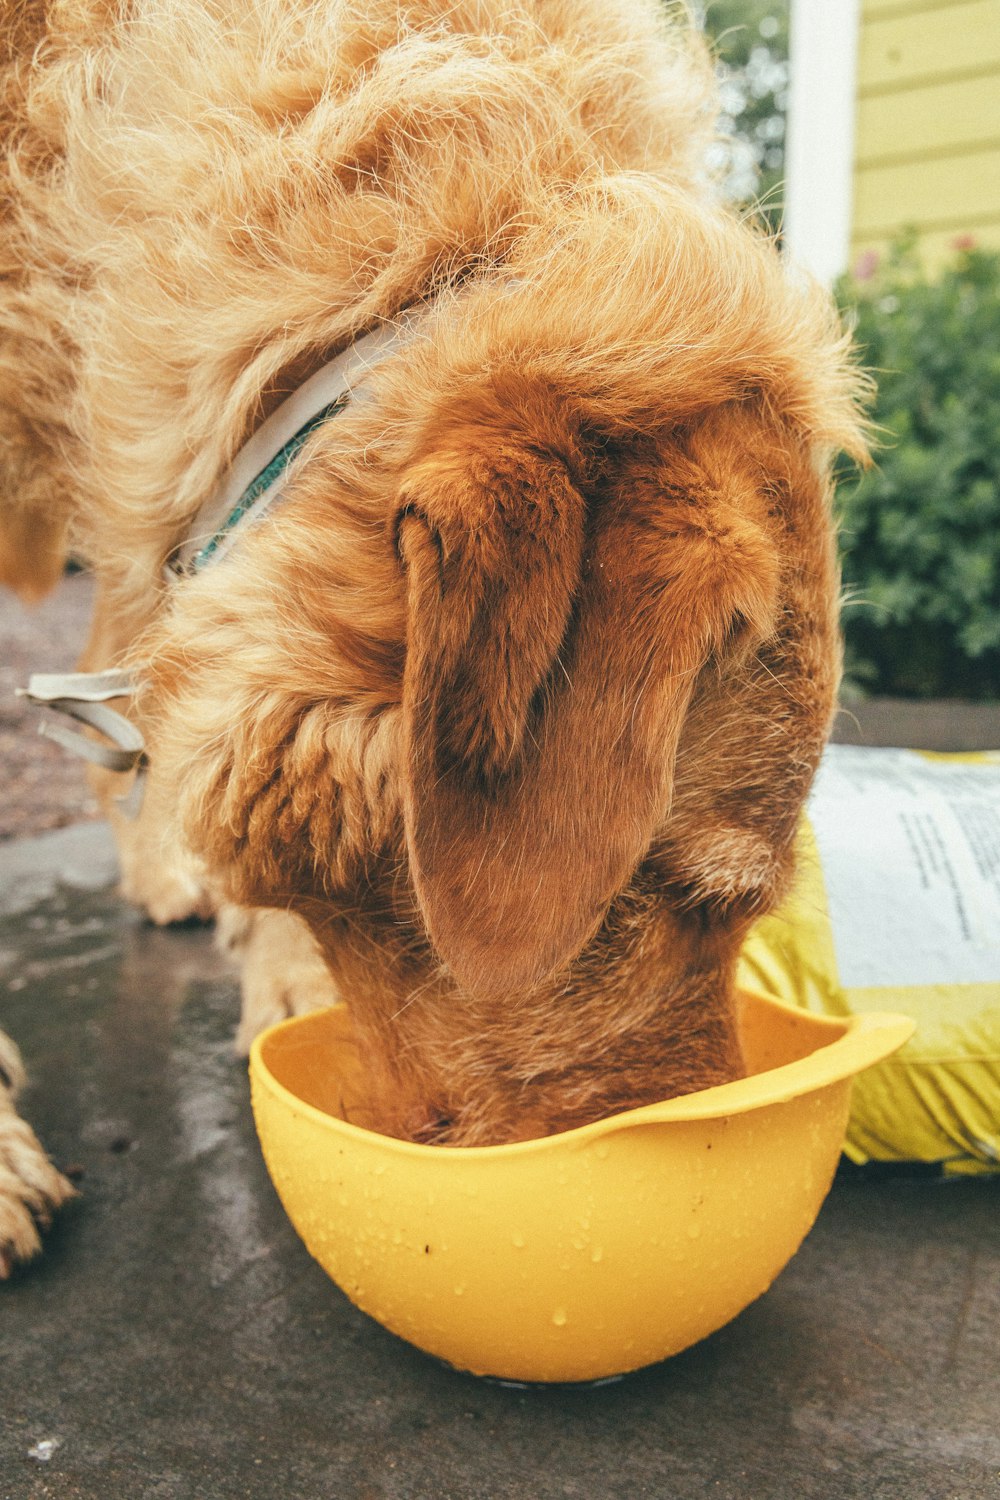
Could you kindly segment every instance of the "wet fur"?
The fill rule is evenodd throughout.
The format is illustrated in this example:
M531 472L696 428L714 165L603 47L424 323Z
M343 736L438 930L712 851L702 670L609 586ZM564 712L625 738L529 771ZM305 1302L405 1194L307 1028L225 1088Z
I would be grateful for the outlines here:
M198 0L62 0L16 3L3 107L10 136L0 234L0 573L29 597L52 582L66 535L97 573L103 599L86 663L149 662L141 713L154 769L140 829L122 833L139 869L184 854L216 900L293 911L308 922L371 1060L375 1117L383 1129L420 1139L486 1143L533 1135L737 1076L742 1062L732 1012L733 965L746 929L787 887L796 821L827 735L840 665L828 468L838 448L861 454L857 378L826 294L785 272L772 244L717 204L701 163L715 123L710 65L698 39L649 0L244 1L239 11ZM365 329L423 302L421 334L376 372L365 398L313 436L283 506L216 567L166 593L159 570L229 458L282 392Z

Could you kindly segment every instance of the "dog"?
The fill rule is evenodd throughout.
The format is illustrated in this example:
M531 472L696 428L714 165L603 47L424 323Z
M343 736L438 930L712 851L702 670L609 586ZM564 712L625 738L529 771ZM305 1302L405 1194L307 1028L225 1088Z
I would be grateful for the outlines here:
M162 923L217 911L224 939L246 955L242 1046L268 1020L343 997L370 1068L371 1123L410 1140L468 1145L527 1139L741 1075L733 970L745 932L787 889L797 820L829 730L839 673L838 578L830 513L832 457L864 454L863 385L827 293L786 269L773 242L721 202L705 164L717 116L710 56L692 23L650 0L172 0L15 0L3 23L0 195L0 577L30 600L55 584L69 547L96 575L100 599L81 665L108 685L146 747L93 772L119 841L124 891ZM29 1253L64 1188L12 1156L0 1117L0 1234L8 1263ZM206 519L254 456L283 476L267 511ZM319 375L341 392L273 453L259 440ZM139 774L143 806L131 820L120 799Z

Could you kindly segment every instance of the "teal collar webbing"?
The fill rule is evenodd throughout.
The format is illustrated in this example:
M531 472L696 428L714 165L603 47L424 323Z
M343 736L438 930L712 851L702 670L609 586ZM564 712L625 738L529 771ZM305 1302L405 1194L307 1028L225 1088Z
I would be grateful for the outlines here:
M289 397L262 424L244 444L193 521L188 534L167 564L167 578L188 577L221 559L247 524L263 516L283 491L290 468L311 434L349 404L370 370L411 334L420 314L416 312L383 325L359 339L313 375Z
M282 447L246 488L216 533L190 557L187 572L196 573L227 549L234 533L252 513L255 521L261 519L281 489L286 471L312 432L322 425L346 406L349 399L345 396L332 403L306 422Z

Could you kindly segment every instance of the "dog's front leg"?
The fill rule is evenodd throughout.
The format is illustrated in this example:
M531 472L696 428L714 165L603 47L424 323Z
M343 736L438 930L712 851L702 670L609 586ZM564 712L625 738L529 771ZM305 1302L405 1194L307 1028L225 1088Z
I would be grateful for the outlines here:
M254 1038L269 1026L285 1018L330 1006L340 999L336 984L305 921L292 913L275 909L251 909L228 906L221 909L218 920L218 942L241 966L242 1010L235 1045L238 1055L246 1055Z
M16 1112L16 1098L26 1078L17 1047L5 1033L0 1032L0 1279L7 1278L16 1264L33 1258L41 1248L40 1230L47 1227L55 1211L76 1191L68 1180L53 1166L30 1126Z
M132 821L120 810L115 797L105 794L102 801L112 827L119 856L121 893L126 899L142 909L157 926L168 925L192 919L207 921L215 915L216 904L204 885L197 862L178 845L168 811L159 807L156 792L147 795L139 817Z

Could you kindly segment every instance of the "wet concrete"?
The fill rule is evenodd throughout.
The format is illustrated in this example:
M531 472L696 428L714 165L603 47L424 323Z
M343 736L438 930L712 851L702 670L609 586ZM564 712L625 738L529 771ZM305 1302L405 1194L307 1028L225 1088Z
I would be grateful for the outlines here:
M392 1337L351 1306L310 1259L279 1208L255 1144L244 1065L231 1055L237 989L203 929L155 931L113 897L108 834L98 823L0 847L0 991L3 1023L21 1045L34 1079L24 1107L55 1158L78 1176L81 1193L50 1232L44 1257L0 1288L0 1500L257 1500L638 1500L995 1500L1000 1490L1000 1182L841 1174L806 1245L766 1296L709 1341L662 1365L603 1388L508 1389L453 1372Z

